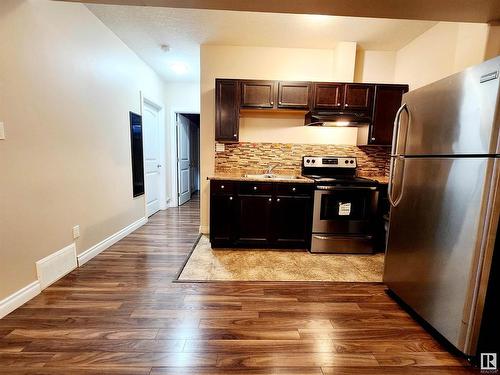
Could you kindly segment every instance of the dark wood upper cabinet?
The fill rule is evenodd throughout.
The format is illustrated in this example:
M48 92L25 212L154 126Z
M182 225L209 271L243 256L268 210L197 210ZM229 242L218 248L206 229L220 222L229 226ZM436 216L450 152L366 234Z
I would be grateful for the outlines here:
M394 122L397 111L401 105L403 94L407 92L409 88L408 85L376 85L375 90L375 95L372 119L372 124L370 128L370 133L368 143L376 145L391 145L392 141Z
M282 81L278 83L278 108L286 108L305 109L309 108L310 98L310 89L311 85L310 82L286 82Z
M319 110L327 110L338 109L342 108L343 102L344 88L344 84L338 83L313 83L313 94L314 98L313 103L313 108Z
M275 81L253 80L240 81L241 93L241 106L251 108L273 108L275 103Z
M216 79L216 111L215 134L215 140L221 142L237 142L239 133L239 84L238 80Z
M269 113L278 114L286 109L299 111L349 112L367 119L370 124L368 135L360 144L377 145L390 145L392 141L393 124L395 115L401 103L402 95L409 90L407 85L324 82L299 82L259 80L216 79L216 110L215 141L220 142L239 142L239 126L240 114L251 113L262 110Z
M373 99L373 95L374 85L366 84L352 84L345 84L344 105L344 110L350 110L363 111L370 112L372 107Z

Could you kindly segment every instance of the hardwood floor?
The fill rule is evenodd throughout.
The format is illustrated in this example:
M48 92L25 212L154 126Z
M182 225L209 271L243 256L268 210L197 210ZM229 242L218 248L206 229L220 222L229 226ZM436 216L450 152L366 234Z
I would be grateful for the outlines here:
M366 374L464 374L473 372L463 360L450 354L391 300L385 293L382 284L328 283L280 283L266 282L172 283L198 235L199 215L197 198L183 206L158 213L147 224L47 289L40 295L0 321L0 374L152 374L156 375L183 374L216 375L227 374L353 375Z

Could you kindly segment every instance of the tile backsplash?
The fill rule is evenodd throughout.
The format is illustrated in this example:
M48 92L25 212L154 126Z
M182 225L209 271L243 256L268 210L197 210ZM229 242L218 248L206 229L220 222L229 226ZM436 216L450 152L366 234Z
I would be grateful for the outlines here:
M340 156L356 156L358 163L358 174L366 176L389 176L390 148L374 146L366 147L350 146L328 145L272 143L259 143L241 142L236 144L226 144L224 152L215 152L215 173L232 173L242 171L264 171L270 163L277 163L281 165L274 170L279 173L300 174L301 159L303 155L319 156L323 155Z

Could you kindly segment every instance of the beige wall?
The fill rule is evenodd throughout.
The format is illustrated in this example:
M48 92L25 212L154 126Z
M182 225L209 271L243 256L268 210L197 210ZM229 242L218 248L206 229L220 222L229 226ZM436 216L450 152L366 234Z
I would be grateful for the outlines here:
M214 142L215 116L214 109L215 91L215 78L236 78L290 80L333 81L353 81L356 43L339 43L335 50L319 49L306 49L201 45L201 217L201 229L205 232L208 228L208 184L205 178L214 172ZM242 118L241 125L240 141L259 142L257 141L301 143L306 142L314 143L355 144L355 129L328 128L330 129L307 128L303 126L303 117L288 117L272 118L255 116Z
M308 144L356 145L357 140L357 135L358 129L354 127L340 128L316 127L308 127L304 126L304 115L295 116L282 116L269 118L269 115L254 115L250 116L246 115L240 118L240 129L239 138L241 142L262 142Z
M368 50L358 49L356 56L356 62L354 78L356 82L390 83L394 83L394 75L396 59L396 51L390 51Z
M72 227L78 223L81 227L81 236L77 241L77 249L80 253L145 215L144 198L132 199L129 126L128 111L140 112L140 91L159 104L163 104L163 82L82 4L33 0L25 1L1 0L0 7L0 120L5 123L7 140L0 140L0 299L36 280L35 262L73 242Z
M494 58L495 57L500 55L500 25L495 25L497 26L489 26L488 33L488 40L487 42L485 55L486 59Z
M488 29L487 24L473 24L440 22L415 39L397 52L395 70L395 82L408 82L412 90L462 70L467 67L482 62L484 59Z
M332 78L333 81L346 82L353 82L354 80L355 63L356 59L356 54L357 42L338 42L334 50L334 68Z

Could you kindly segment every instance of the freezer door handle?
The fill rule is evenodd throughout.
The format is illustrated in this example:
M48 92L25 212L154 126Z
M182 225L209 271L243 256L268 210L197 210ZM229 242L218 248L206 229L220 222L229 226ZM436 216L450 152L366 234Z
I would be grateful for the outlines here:
M404 189L404 179L405 161L404 157L391 157L390 173L388 191L388 198L390 203L392 207L396 207L399 204L403 197ZM395 189L395 184L397 188L400 183L399 189L399 193L396 198L393 197ZM397 173L398 164L401 165L401 172Z
M398 155L398 148L399 144L398 140L400 133L401 119L401 115L403 111L406 111L409 116L409 112L406 103L403 103L397 112L395 118L393 131L392 150L393 155ZM406 141L405 143L405 148L406 146Z

